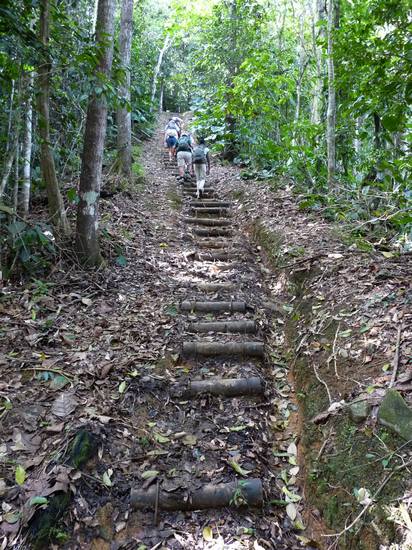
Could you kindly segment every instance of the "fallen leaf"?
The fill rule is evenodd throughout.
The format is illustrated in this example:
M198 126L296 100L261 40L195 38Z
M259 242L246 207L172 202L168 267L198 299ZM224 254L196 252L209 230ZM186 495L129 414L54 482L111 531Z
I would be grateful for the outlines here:
M73 394L65 392L61 394L57 397L53 403L51 411L54 415L62 418L67 416L73 412L76 408L78 404Z
M184 445L189 446L194 446L197 442L197 438L195 435L187 434L187 435L183 437L182 442Z
M147 470L141 474L142 479L146 480L152 478L156 477L159 475L159 471L157 470Z
M17 465L15 472L15 479L16 483L20 486L23 485L26 479L26 471L21 465Z
M208 542L212 541L213 539L213 532L211 527L207 526L205 526L202 532L204 540Z
M295 504L291 503L289 503L286 507L286 512L290 519L293 521L296 519L297 514L297 510Z
M126 382L124 381L120 383L118 390L120 394L123 394L125 392L126 388Z
M110 487L112 487L113 483L111 479L113 472L110 468L108 471L104 472L103 477L102 475L102 480L105 486Z
M240 475L244 477L245 477L250 473L249 471L245 470L234 460L230 460L229 463L230 466Z

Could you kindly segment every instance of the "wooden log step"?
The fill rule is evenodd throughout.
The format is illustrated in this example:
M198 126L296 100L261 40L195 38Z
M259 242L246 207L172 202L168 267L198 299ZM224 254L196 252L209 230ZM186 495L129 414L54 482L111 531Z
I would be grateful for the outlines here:
M257 329L256 321L247 320L243 320L237 321L229 320L231 321L220 321L202 322L198 322L190 323L188 329L189 332L196 332L200 333L209 332L236 333L255 333Z
M213 199L206 199L202 200L191 201L188 205L192 208L207 208L211 207L222 208L231 208L229 207L233 204L232 203L227 201L221 201Z
M216 218L207 218L187 217L183 217L182 219L185 223L192 224L209 226L213 227L222 226L230 226L232 222L230 219L220 218L214 219Z
M224 227L214 227L206 228L198 227L194 227L192 232L198 236L212 237L223 236L232 236L233 234L232 230L228 229Z
M190 181L186 181L186 179L183 184L184 188L192 189L193 187L196 191L197 187L196 183L194 180ZM210 189L211 185L210 183L205 183L204 188L204 190Z
M235 248L237 248L233 243L227 240L207 239L203 240L197 240L196 242L196 246L202 249L223 249L227 250Z
M194 259L198 261L208 261L212 262L217 261L227 261L236 258L236 253L232 252L222 251L214 251L210 252L195 252Z
M182 301L180 305L180 310L186 312L193 312L191 311L200 312L238 312L245 313L247 308L246 302L242 301L198 301L194 300L192 301Z
M228 208L210 207L205 207L192 207L192 211L196 214L211 214L220 216L223 215L230 215L230 212Z
M195 341L191 342L183 342L182 353L185 356L196 356L200 355L208 357L217 356L224 356L237 355L262 358L264 355L264 344L261 342L233 342L221 343L205 341Z
M234 283L228 282L223 282L219 283L197 283L195 286L200 290L206 292L216 292L220 291L231 290L235 288L235 287Z
M233 482L216 484L206 484L200 487L191 489L187 488L180 489L172 492L164 491L155 484L146 489L131 489L130 498L131 507L135 509L157 508L161 510L174 511L180 510L185 511L207 509L212 509L232 506L236 508L240 506L261 507L263 504L263 491L261 479L253 479L237 480Z
M172 395L184 398L188 398L207 393L216 396L231 397L257 395L261 395L265 389L262 381L259 377L252 377L248 378L228 379L217 378L205 380L195 380L191 381L184 387L177 384L171 388Z
M183 186L183 191L185 194L197 196L197 192L196 188L187 188ZM204 196L209 196L215 192L215 188L210 187L210 188L205 189L203 193Z

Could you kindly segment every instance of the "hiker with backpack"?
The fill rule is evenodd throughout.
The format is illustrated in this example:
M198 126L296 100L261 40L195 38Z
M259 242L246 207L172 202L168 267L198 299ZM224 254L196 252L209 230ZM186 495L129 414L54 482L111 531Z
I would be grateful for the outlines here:
M193 142L191 136L184 132L177 142L176 151L177 163L179 172L178 181L183 182L185 174L186 168L192 176L193 175L192 154Z
M202 198L203 194L206 176L210 174L210 165L209 150L207 146L204 138L199 138L199 144L193 149L192 158L196 180L197 194L197 198Z
M171 162L176 155L176 147L178 142L179 136L178 132L176 129L172 128L166 128L165 135L164 143L167 148L169 152L169 161Z

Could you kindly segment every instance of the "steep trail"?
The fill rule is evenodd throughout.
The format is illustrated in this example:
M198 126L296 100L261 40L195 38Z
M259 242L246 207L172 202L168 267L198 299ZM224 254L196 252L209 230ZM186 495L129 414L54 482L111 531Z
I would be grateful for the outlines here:
M134 519L147 530L142 543L164 544L168 548L206 548L219 542L229 548L297 548L301 545L293 533L292 521L278 504L281 500L287 504L282 486L292 495L287 501L298 501L296 453L292 428L285 428L294 412L287 372L279 350L273 349L273 333L268 336L268 319L271 315L259 253L247 237L245 228L238 224L235 201L220 199L219 181L211 176L203 201L196 200L194 184L186 183L182 186L176 183L176 169L160 146L154 155L152 144L150 154L144 157L148 181L156 174L156 219L161 209L164 224L169 230L163 237L162 263L168 272L168 285L174 289L168 309L171 315L170 331L176 334L168 356L153 376L166 379L169 384L157 383L150 388L164 404L159 414L152 410L151 420L160 449L148 460L132 482L131 502ZM298 505L291 502L290 515L299 514ZM166 197L174 208L167 212L163 205ZM160 129L155 139L158 145L163 140ZM154 472L153 478L146 478L145 472ZM160 181L158 162L163 170Z

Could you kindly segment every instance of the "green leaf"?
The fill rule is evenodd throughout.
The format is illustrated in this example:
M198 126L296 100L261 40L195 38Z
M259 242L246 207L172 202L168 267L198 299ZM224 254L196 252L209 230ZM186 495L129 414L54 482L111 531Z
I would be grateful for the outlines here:
M249 476L250 471L244 470L235 460L231 460L230 459L229 464L235 471L235 472L244 477L246 477L248 474Z
M168 437L161 435L163 434L155 433L154 436L155 440L159 443L161 444L170 442L170 440Z
M125 267L127 264L127 259L122 255L121 255L116 258L116 264L121 267Z
M16 468L15 475L15 480L18 485L21 486L23 485L26 479L26 472L24 468L20 465L19 464Z
M122 381L119 386L118 389L119 393L122 394L125 392L127 384L126 385L126 381Z
M41 505L48 504L48 500L46 497L40 496L35 496L30 499L29 504L31 506L37 505Z
M202 532L204 540L208 542L211 542L213 539L213 532L211 527L209 526L205 526L207 527L204 527Z
M103 482L106 487L112 487L113 483L111 479L112 473L113 475L113 470L109 469L103 474L102 479Z
M141 476L143 480L145 480L156 477L159 475L159 471L157 470L148 470L144 472L143 472Z

